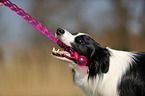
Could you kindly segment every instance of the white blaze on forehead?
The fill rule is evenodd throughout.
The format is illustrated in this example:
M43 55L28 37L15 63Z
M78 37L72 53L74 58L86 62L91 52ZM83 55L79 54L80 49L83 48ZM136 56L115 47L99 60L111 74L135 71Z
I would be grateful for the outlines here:
M78 36L85 35L90 37L90 35L83 33L79 32L81 33L78 33L76 36L75 34L76 38Z
M64 34L59 36L58 38L64 43L69 46L71 46L71 42L72 44L74 42L76 37L81 35L85 35L90 36L87 34L83 33L79 33L75 35L72 35L71 33L64 29L65 33Z

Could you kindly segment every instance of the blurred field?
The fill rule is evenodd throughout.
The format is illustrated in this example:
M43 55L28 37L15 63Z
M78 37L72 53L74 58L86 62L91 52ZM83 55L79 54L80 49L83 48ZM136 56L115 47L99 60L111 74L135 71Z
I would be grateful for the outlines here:
M13 58L9 61L5 62L3 56L2 51L0 51L0 96L85 96L79 88L73 84L73 80L72 75L71 68L69 68L67 64L61 61L54 59L51 55L51 51L54 45L55 46L57 45L55 44L51 44L53 42L49 42L50 44L42 44L39 46L34 46L30 48L27 51L22 48L19 46L15 47L18 49L16 49L17 51L13 53ZM112 48L119 48L118 39L114 37L118 35L114 33L110 33L103 36L96 38L94 38L98 36L93 36L93 38L103 46L107 45ZM129 50L134 51L145 51L145 45L144 43L145 39L139 37L135 35L131 35L129 39L130 43L128 43L128 46Z
M10 64L9 65L5 65L4 62L0 61L0 96L84 96L80 89L73 84L71 69L64 63L55 59L50 55L50 51L52 48L53 47L48 48L48 46L42 46L41 49L37 48L33 48L28 52L24 52L24 50L19 50L14 54L16 54L13 60L8 62L10 62Z

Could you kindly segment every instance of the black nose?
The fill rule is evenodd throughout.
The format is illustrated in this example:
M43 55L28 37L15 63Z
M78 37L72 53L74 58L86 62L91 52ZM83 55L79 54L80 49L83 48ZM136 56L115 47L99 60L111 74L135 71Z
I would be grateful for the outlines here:
M58 28L56 33L57 35L61 35L65 33L64 29L60 28Z

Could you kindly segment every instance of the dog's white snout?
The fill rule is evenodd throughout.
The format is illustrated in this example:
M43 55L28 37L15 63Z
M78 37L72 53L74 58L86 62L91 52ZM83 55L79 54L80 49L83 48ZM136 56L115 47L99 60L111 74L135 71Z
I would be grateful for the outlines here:
M62 42L71 47L71 43L73 43L75 38L75 36L74 36L69 32L66 30L62 28L58 28L56 34L55 32L55 36L61 40Z

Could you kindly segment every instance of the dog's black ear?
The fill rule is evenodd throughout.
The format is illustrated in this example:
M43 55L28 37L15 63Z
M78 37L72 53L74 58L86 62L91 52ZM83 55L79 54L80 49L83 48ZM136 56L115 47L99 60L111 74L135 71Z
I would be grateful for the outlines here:
M99 48L96 50L95 51L90 58L90 63L89 70L90 68L89 73L90 76L94 76L98 73L107 73L109 69L109 59L110 55L107 49L105 48Z
M108 50L105 48L101 48L100 51L97 52L98 54L96 54L100 56L97 56L97 60L99 64L100 68L99 67L100 71L100 72L105 73L107 73L109 69L109 59L110 55ZM98 52L99 52L100 53L98 53Z
M94 60L94 61L90 63L89 70L89 76L92 77L96 76L97 73L99 73L99 66L98 62Z
M109 57L108 56L104 56L104 60L102 61L100 61L100 71L104 73L107 73L109 69Z

